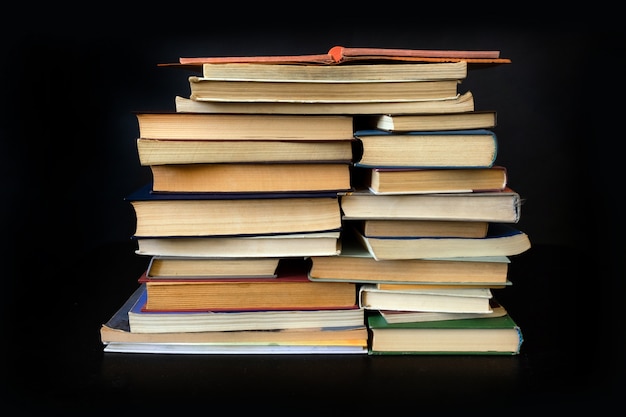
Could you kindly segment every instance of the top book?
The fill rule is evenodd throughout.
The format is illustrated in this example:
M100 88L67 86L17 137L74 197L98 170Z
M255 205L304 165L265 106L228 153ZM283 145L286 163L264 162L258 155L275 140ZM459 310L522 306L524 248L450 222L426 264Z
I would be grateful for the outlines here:
M339 65L313 65L291 64L269 65L262 63L202 63L202 77L209 80L227 80L269 82L280 81L291 82L336 83L344 82L361 83L385 81L390 82L422 81L435 80L464 80L467 76L467 64L464 60L457 62L427 63L395 63Z
M206 63L253 63L286 64L294 63L305 64L332 65L360 62L455 62L464 61L470 64L504 64L511 63L510 59L500 57L500 51L494 50L444 50L402 49L355 47L334 46L324 54L300 55L254 56L224 57L179 57L179 64L162 64L166 65L178 65L197 66Z

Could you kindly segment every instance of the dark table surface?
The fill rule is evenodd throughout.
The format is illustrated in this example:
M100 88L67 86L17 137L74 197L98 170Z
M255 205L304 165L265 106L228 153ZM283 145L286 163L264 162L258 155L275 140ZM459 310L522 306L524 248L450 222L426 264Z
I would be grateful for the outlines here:
M148 261L134 254L131 244L113 244L73 261L64 273L53 279L32 280L40 287L25 285L16 289L34 294L37 303L28 314L25 308L16 306L11 313L17 316L5 326L11 336L4 339L6 379L3 391L10 405L41 415L58 415L131 414L153 415L172 410L181 416L186 409L244 411L251 410L305 414L336 411L370 413L378 409L415 415L424 410L462 411L511 415L540 411L608 411L617 402L619 382L624 377L623 346L624 325L615 318L622 315L613 303L624 297L614 294L624 286L609 276L616 272L609 267L591 273L584 270L584 255L562 247L538 246L512 259L510 269L511 287L497 291L496 296L521 326L525 341L519 356L387 356L383 357L327 355L168 355L103 353L98 330L136 287L136 280Z

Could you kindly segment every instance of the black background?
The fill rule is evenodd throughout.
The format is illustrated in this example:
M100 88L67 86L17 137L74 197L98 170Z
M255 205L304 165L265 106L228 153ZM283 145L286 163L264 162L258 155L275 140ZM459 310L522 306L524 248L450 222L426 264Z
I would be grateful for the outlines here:
M134 111L174 109L174 95L189 96L186 70L156 67L160 63L175 62L181 56L308 54L324 53L333 45L426 49L498 49L513 64L471 71L459 90L473 92L477 109L495 109L498 113L499 164L508 168L509 184L525 198L519 228L529 234L534 249L511 263L516 284L503 295L527 332L528 351L543 365L564 354L559 366L527 370L539 385L535 402L560 393L552 406L584 404L592 408L614 398L610 392L623 368L624 233L622 195L624 32L611 23L617 18L611 13L580 12L574 19L542 14L529 9L479 14L452 8L387 15L392 8L338 9L331 13L326 5L302 4L297 12L268 6L257 14L236 15L243 5L227 9L206 3L165 6L155 18L148 9L112 8L83 11L56 5L33 14L14 13L16 30L3 29L2 82L1 165L4 178L2 205L3 273L2 312L6 372L4 392L21 406L66 411L74 409L74 400L86 407L100 402L97 392L89 391L90 401L80 403L81 386L97 387L106 362L131 374L138 367L130 357L102 357L97 330L129 295L146 260L135 257L130 239L134 229L133 212L123 197L151 179L148 168L139 166L135 143L138 133ZM444 379L461 359L431 358L431 365L448 371L428 376ZM471 385L472 375L481 375L480 365L500 367L482 358L463 381ZM574 374L590 384L575 391L564 381ZM402 374L405 365L388 362L394 371L383 372L389 380ZM120 390L113 381L103 385L115 393ZM305 373L311 369L299 362L294 369ZM167 359L162 364L177 369L176 364ZM252 372L259 362L247 362Z

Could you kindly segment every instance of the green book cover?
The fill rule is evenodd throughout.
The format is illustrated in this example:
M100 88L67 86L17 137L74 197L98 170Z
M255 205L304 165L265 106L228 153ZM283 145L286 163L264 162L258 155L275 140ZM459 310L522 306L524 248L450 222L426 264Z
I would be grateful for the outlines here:
M520 350L523 340L521 329L509 314L500 317L422 322L389 323L376 311L371 311L367 318L368 326L373 335L370 345L369 354L374 355L384 355L389 354L398 355L437 354L474 354L505 355L518 354ZM443 339L448 340L438 345L422 342L427 339L434 340L437 334L445 335ZM505 342L484 338L487 334L492 335L501 334ZM385 347L380 347L374 339L379 335L386 338ZM398 337L406 331L407 339L402 342ZM437 346L437 349L429 350L423 346ZM470 330L477 330L476 334L469 334ZM398 338L396 347L393 338ZM391 338L383 335L394 334ZM411 346L420 346L413 350ZM462 347L467 345L467 349Z

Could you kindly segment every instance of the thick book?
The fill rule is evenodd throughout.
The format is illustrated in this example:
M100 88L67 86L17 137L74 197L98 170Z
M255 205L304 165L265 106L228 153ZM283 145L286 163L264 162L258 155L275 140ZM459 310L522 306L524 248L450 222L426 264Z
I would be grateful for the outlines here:
M483 110L458 113L440 113L434 114L412 113L389 113L358 118L359 125L369 129L377 129L394 132L426 131L453 130L486 129L491 129L496 127L497 123L497 115L496 111L490 110Z
M459 168L453 169L442 168L438 169L404 168L363 168L363 185L367 187L375 194L401 194L467 192L491 191L500 191L507 187L507 170L501 166L493 166L488 168Z
M202 192L225 193L294 192L306 192L313 191L326 192L330 191L335 192L347 191L351 189L351 165L347 163L271 163L218 163L196 164L176 164L154 165L150 166L153 182L153 191L162 192Z
M497 156L498 148L497 136L492 130L486 129L453 130L447 131L426 131L392 132L376 129L356 130L354 134L357 141L354 153L354 161L357 166L373 168L470 168L484 168L493 166Z
M422 322L457 320L500 317L507 314L506 310L496 299L492 297L490 303L492 311L485 313L458 313L436 312L414 311L390 310L379 310L378 312L388 324L399 323Z
M275 278L255 278L220 280L209 279L203 280L156 280L147 278L144 272L138 282L146 284L147 298L144 311L235 311L270 310L305 310L355 308L357 283L313 282L308 279L308 262L302 258L294 258L280 264Z
M522 231L504 223L491 223L486 237L480 238L461 238L451 237L447 238L439 237L404 237L400 238L388 237L371 237L363 235L357 228L351 230L376 260L436 258L465 257L504 256L508 257L523 253L530 249L531 243L527 234Z
M393 82L379 81L357 82L331 82L299 81L295 82L285 81L246 81L209 79L197 76L190 76L188 80L190 89L190 98L199 101L254 102L297 102L340 103L363 102L388 102L426 100L438 100L454 98L459 94L458 85L461 80L434 80Z
M520 220L522 200L518 193L508 187L501 191L491 191L464 193L401 194L390 194L378 195L369 190L360 189L340 195L340 204L344 219L351 220L388 219L456 221L478 221L516 223Z
M152 191L152 184L148 184L130 194L127 198L135 212L136 224L134 237L167 237L263 235L332 231L341 229L341 215L336 192L320 193L158 193Z
M365 312L356 305L352 308L309 310L270 310L217 312L211 311L189 312L148 312L143 309L147 300L145 284L141 284L107 322L103 324L101 332L103 342L124 342L221 343L267 341L272 340L276 342L332 341L358 339L362 338L365 325ZM278 332L281 330L288 330L294 332ZM272 335L266 332L277 333Z
M475 110L474 96L470 91L466 91L453 98L442 100L424 100L389 102L314 103L256 102L221 102L197 101L187 97L175 96L175 108L177 112L188 113L211 113L226 114L230 113L251 114L267 114L349 115L353 116L362 115L374 115L388 112L399 113L461 113Z
M463 61L456 62L434 63L366 63L334 66L326 65L312 65L292 64L270 65L262 63L202 63L202 77L206 79L270 82L274 81L291 82L318 82L322 83L343 82L378 82L382 81L393 82L451 79L461 80L467 78L467 62Z
M373 355L392 355L431 354L435 355L450 354L514 355L519 354L523 341L522 330L508 313L500 317L459 320L435 321L400 323L389 324L378 312L373 311L368 316L368 326L371 332L369 353Z
M333 65L360 62L455 62L462 61L472 64L488 64L492 65L512 63L510 59L502 57L499 50L447 50L425 49L380 48L368 47L348 47L340 45L334 45L326 53L318 54L247 56L180 57L178 64L192 66L207 63L254 63L277 64L318 64ZM172 64L160 64L165 67Z
M301 257L317 255L322 256L331 256L339 254L341 249L340 230L326 232L267 235L203 237L132 237L137 246L136 252L138 255L163 256L212 257L234 258L243 257Z
M325 140L353 140L353 117L346 115L333 115L277 114L271 115L253 114L186 113L174 112L139 112L135 113L138 124L140 138L174 140Z
M460 284L477 286L498 285L506 285L510 259L504 256L488 257L475 257L436 259L402 259L376 260L368 250L359 242L355 241L351 234L344 234L342 238L342 246L341 253L336 256L311 256L311 267L309 271L309 279L316 281L328 281L365 283L436 284L456 285Z
M261 257L223 258L219 257L188 257L152 256L147 268L146 277L153 279L202 279L211 278L216 279L256 277L277 277L276 272L281 258Z
M359 289L359 307L368 310L389 310L435 312L458 313L492 313L490 302L492 295L490 288L435 288L396 290L381 289L372 284L362 284Z
M228 163L265 163L288 162L294 163L341 162L352 162L352 140L335 141L273 140L171 140L138 138L137 143L137 148L140 164L144 166L171 164Z

